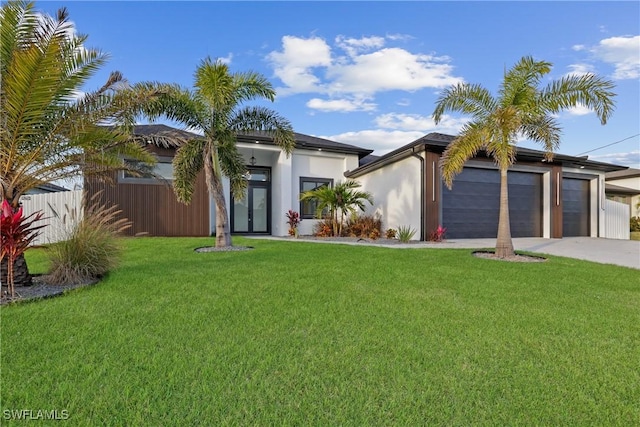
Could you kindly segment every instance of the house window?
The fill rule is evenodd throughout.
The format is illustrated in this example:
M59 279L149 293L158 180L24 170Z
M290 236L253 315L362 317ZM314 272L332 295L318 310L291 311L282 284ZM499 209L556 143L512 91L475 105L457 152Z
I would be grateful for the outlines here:
M165 180L169 181L174 180L172 160L170 157L159 157L155 165L150 165L131 160L124 160L129 166L134 166L143 171L142 175L137 174L127 171L123 171L121 175L121 182L142 183L148 183L161 182Z
M333 184L333 180L325 178L318 178L300 177L300 192L302 193L320 188L324 186L331 187ZM302 219L312 219L316 217L317 201L313 200L300 201L300 214ZM323 211L324 216L327 212Z

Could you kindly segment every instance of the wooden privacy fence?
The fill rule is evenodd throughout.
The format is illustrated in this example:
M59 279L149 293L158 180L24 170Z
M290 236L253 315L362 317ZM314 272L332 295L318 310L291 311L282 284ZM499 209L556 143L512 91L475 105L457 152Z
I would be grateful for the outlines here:
M628 204L617 202L610 200L605 200L605 237L612 239L621 239L630 240L630 209Z
M57 242L64 239L71 225L78 221L82 216L82 206L83 190L74 190L76 191L57 192L22 196L20 200L25 216L37 211L44 212L43 220L36 224L46 224L47 226L41 229L41 233L34 241L31 245L40 245Z

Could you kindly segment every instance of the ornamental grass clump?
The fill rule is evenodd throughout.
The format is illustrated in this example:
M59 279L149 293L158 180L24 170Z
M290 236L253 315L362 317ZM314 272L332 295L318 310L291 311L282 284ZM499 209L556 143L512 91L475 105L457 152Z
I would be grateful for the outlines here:
M131 226L129 220L117 217L122 212L115 206L107 207L97 201L100 192L91 198L82 215L78 215L74 212L67 212L72 220L68 230L67 239L51 245L48 251L51 266L49 279L51 283L62 285L84 283L101 277L116 266L121 250L119 234ZM54 211L55 216L60 216ZM82 217L76 220L78 216Z
M416 233L416 230L412 228L409 226L399 226L397 232L397 236L399 240L403 243L408 243Z

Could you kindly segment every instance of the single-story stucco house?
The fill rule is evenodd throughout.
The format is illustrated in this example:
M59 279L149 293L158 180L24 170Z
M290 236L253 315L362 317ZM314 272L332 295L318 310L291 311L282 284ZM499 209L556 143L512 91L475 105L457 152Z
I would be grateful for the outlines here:
M447 228L446 238L468 238L495 237L497 233L499 198L499 174L492 160L481 153L469 162L462 173L456 177L452 190L446 189L441 181L438 163L444 149L456 137L449 135L431 133L383 156L372 156L372 150L296 133L296 148L289 157L264 134L240 135L237 144L248 168L248 191L244 198L235 200L231 197L228 181L224 182L232 234L288 235L285 213L290 209L300 212L302 220L299 229L300 234L311 234L317 221L313 217L315 205L298 201L301 192L349 178L357 180L373 195L374 205L368 208L367 213L380 215L385 229L408 225L417 231L415 239L425 240L440 224ZM518 148L516 164L508 172L512 237L523 237L604 236L604 197L605 173L622 170L626 167L591 161L586 158L556 154L552 162L546 162L542 151ZM206 236L215 232L215 206L207 193L203 172L198 178L193 199L189 207L178 202L169 184L172 177L171 161L179 142L198 136L166 125L140 125L135 127L136 138L158 156L158 163L154 172L167 180L127 176L122 172L113 176L114 185L91 179L85 180L85 188L92 194L101 191L103 201L118 204L124 215L134 223L129 234L165 236Z
M248 191L243 199L232 199L229 183L225 178L224 185L231 232L237 234L268 234L283 236L288 234L286 212L290 209L300 212L302 220L299 229L301 234L311 234L316 220L312 218L316 207L310 202L303 203L299 201L299 193L345 179L344 172L358 168L361 160L373 151L303 134L295 133L296 147L289 157L265 134L239 135L237 145L246 163L248 171ZM160 124L135 126L134 133L135 139L144 144L157 156L158 162L153 172L167 180L126 176L123 171L114 175L111 183L89 178L85 180L85 187L91 195L101 191L101 201L118 204L123 213L133 224L128 233L132 235L176 236L207 236L215 233L215 204L208 196L203 173L198 177L192 201L188 206L178 202L170 185L173 171L171 163L179 143L199 136L188 132Z
M360 181L365 189L372 192L375 203L368 212L381 214L386 227L411 226L424 241L440 224L447 229L446 238L484 238L497 236L500 177L494 162L482 152L467 163L463 171L454 179L452 190L447 189L440 178L439 160L446 147L456 137L438 133L432 133L344 174L348 177ZM626 169L626 167L591 161L586 158L556 154L551 162L546 162L542 151L517 147L516 162L508 172L511 233L513 237L533 237L560 238L566 236L604 237L604 173Z

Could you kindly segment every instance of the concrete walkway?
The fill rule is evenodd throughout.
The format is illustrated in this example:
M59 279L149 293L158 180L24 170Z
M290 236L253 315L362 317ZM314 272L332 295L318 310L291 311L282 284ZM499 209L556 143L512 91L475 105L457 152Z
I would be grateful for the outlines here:
M640 241L620 240L583 237L568 237L560 239L528 238L514 238L513 243L516 250L561 256L591 261L599 263L616 265L640 269ZM400 249L439 248L459 248L472 249L495 248L496 239L452 239L441 243L415 242L408 244L395 244L387 245L373 242L351 241L309 240L302 238L296 239L265 236L256 236L252 238L294 241L304 241L328 244L341 244L381 246Z

